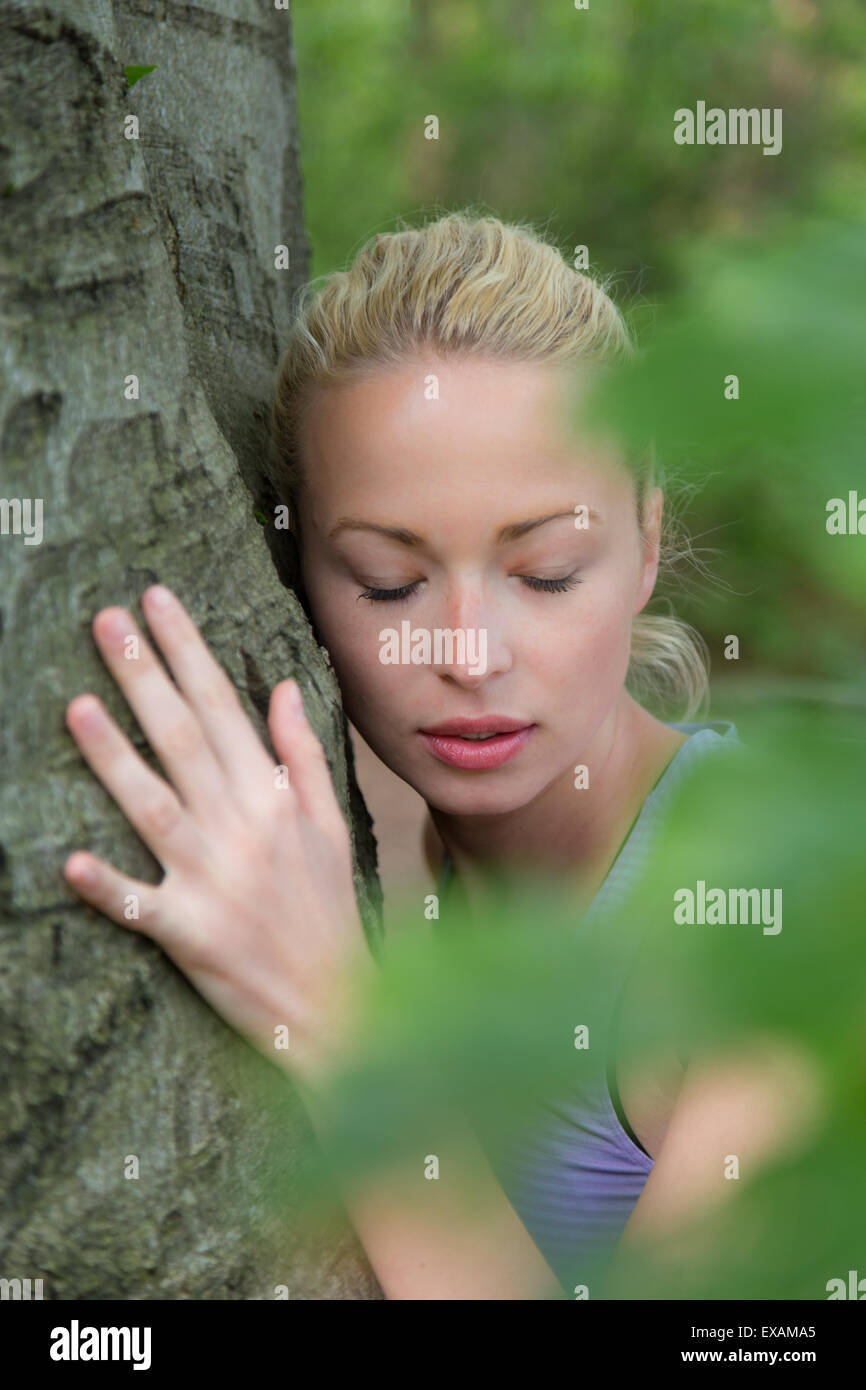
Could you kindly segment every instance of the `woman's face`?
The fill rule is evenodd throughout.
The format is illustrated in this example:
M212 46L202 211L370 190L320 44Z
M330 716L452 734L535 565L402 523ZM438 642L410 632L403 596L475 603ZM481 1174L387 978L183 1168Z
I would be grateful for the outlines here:
M377 755L432 806L450 815L494 814L524 807L558 779L569 777L624 697L632 618L652 594L657 565L655 549L641 544L632 480L610 455L580 443L566 424L565 374L549 365L431 357L377 370L368 377L315 392L300 436L305 478L299 506L303 576L319 636L331 655L348 716ZM489 715L488 731L505 725L509 731L484 742L466 738L467 727L429 733L455 721L478 721ZM652 493L649 535L656 535L662 494Z

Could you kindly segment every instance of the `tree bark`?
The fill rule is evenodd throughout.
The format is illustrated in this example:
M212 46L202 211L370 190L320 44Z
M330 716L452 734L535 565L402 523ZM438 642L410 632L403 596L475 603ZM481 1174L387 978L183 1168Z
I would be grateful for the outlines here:
M302 222L289 13L251 0L209 0L195 7L159 0L81 0L33 5L0 1L0 77L5 130L0 139L0 498L42 500L42 541L10 522L0 540L0 856L1 1276L43 1280L44 1297L54 1299L271 1299L283 1285L291 1298L381 1298L381 1291L345 1218L312 1233L304 1223L296 1176L315 1140L291 1083L211 1011L156 945L83 906L66 886L61 867L71 850L84 847L142 878L159 881L159 867L83 760L63 721L67 702L84 690L98 693L152 766L161 770L95 648L89 625L100 607L121 602L136 612L143 588L160 579L178 593L232 679L264 739L268 695L278 680L297 674L353 834L357 896L370 940L381 933L381 903L370 822L354 780L350 744L333 671L290 587L292 558L280 546L264 474L270 401L293 290L307 272L308 248ZM124 69L151 65L155 70L128 88ZM274 268L278 245L289 247L291 270ZM125 136L130 114L139 118L139 139ZM138 377L140 398L127 399L130 376Z

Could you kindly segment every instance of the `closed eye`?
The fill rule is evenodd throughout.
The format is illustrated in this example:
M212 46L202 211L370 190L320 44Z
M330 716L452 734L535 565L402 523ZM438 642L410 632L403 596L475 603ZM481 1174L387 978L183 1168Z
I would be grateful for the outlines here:
M416 591L421 581L416 581L394 589L370 588L364 589L359 596L374 602L399 601L407 598Z
M563 592L573 588L582 582L575 572L562 578L552 579L546 579L530 576L518 576L528 587L543 592Z
M572 589L582 582L575 573L556 579L545 579L533 576L515 576L528 587L538 592L559 593ZM392 589L370 587L363 590L359 597L374 602L395 602L405 600L414 594L422 581L417 581Z

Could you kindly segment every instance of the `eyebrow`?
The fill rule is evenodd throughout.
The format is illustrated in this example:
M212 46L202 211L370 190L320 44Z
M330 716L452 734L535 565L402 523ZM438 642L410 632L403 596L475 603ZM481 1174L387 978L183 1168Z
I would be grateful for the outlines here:
M345 530L372 531L411 547L425 544L424 537L406 528L386 526L350 517L340 519L328 534L327 539L331 540ZM531 531L554 520L575 517L575 510L573 509L506 525L501 528L496 537L497 543L505 543L519 538ZM597 524L603 524L602 517L592 509L587 509L589 518Z

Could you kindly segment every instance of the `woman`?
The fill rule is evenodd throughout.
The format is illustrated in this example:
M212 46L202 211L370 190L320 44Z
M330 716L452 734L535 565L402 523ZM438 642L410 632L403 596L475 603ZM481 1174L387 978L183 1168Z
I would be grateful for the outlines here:
M674 619L643 617L660 565L663 496L652 476L570 426L592 371L630 355L627 329L606 293L530 230L454 213L419 229L376 238L315 297L305 293L280 372L273 417L276 485L290 506L308 611L337 671L347 715L379 757L426 800L429 863L455 873L470 903L539 868L571 887L577 912L595 904L649 833L661 796L700 754L736 737L730 726L661 723L629 692L674 696L688 719L706 693L705 667L692 633ZM142 636L138 661L124 660L125 639L138 628L124 610L106 609L94 621L95 640L165 767L171 786L149 770L92 695L71 701L67 723L83 754L167 871L158 887L137 882L81 851L67 861L66 878L90 904L158 941L217 1010L273 1059L274 1027L288 1024L292 1041L290 1068L325 1145L333 1118L319 1099L351 1036L353 994L373 972L354 901L348 833L295 682L283 681L272 693L268 730L290 786L281 783L229 683L176 598L158 585L143 594L144 616L180 688L173 686ZM590 1126L580 1101L571 1120L576 1145L592 1133L585 1163L556 1179L547 1209L527 1218L551 1256L549 1264L506 1196L468 1123L448 1115L448 1159L484 1183L483 1229L466 1227L442 1184L364 1183L346 1195L348 1208L386 1296L400 1298L516 1298L560 1295L551 1267L591 1227L595 1249L675 1223L717 1188L717 1151L759 1142L727 1087L713 1108L714 1083L673 1056L658 1075L638 1081L616 1063L606 1104ZM406 621L417 660L382 660ZM463 634L467 648L446 650L435 633ZM555 1135L561 1174L568 1132ZM131 893L139 900L137 920L123 911Z

